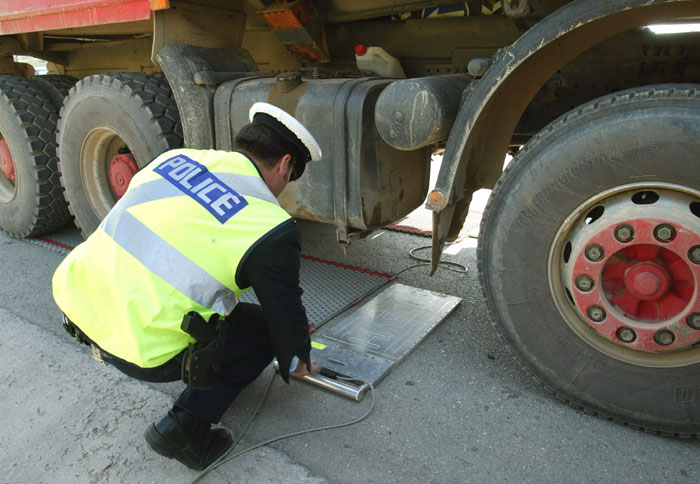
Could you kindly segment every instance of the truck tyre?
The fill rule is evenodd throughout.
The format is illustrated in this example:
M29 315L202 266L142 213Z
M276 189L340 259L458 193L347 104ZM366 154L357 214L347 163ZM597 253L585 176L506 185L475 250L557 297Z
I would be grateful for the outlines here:
M541 131L517 154L495 187L483 216L478 253L480 276L485 297L497 327L523 366L559 397L578 408L598 416L652 432L683 437L700 436L700 196L700 85L666 85L630 89L601 98L568 112Z
M58 111L49 97L36 85L26 78L6 75L0 75L0 228L14 237L28 237L43 234L60 228L70 220L63 194L57 169L56 143L55 134Z
M78 79L74 77L65 75L44 75L40 76L35 76L28 79L41 89L52 101L57 111L55 112L59 113L64 101L65 97L67 97L71 88L78 82Z
M161 74L149 75L133 73L105 73L87 77L79 81L65 100L58 125L59 165L69 207L77 226L85 237L95 230L99 224L126 189L131 178L137 170L165 151L182 145L182 131L177 107L167 80Z

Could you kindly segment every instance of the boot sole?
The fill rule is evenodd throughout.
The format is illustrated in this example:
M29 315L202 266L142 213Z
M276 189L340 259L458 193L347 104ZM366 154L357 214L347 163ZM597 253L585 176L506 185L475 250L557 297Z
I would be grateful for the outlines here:
M144 438L151 448L154 451L160 455L168 458L173 459L178 449L174 449L172 445L165 439L164 439L156 429L154 424L151 424L144 433Z
M156 429L155 424L151 424L144 433L144 438L153 451L164 457L176 460L192 470L200 471L206 469L206 467L221 456L230 449L233 443L232 441L207 463L196 463L188 461L184 461L176 457L180 450L179 447L175 446L162 436Z

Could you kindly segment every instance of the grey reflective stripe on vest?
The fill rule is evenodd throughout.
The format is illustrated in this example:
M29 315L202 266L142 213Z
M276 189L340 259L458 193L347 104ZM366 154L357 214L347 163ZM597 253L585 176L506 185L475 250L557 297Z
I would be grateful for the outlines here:
M235 293L204 270L128 212L128 208L151 201L185 195L165 179L157 179L137 186L126 192L101 224L102 230L145 267L164 281L195 302L220 314L229 315L237 304ZM252 196L276 204L277 201L261 179L249 176L226 173L215 173L221 180L233 187L243 196Z
M229 173L211 172L240 194L244 196L248 195L274 204L279 205L277 200L262 179L257 177Z
M279 204L263 180L257 177L229 173L211 172L242 196L251 196L265 201L277 205ZM131 206L148 201L184 195L186 195L165 179L160 178L142 184L128 191L120 201L124 198L138 194L142 201L128 204Z

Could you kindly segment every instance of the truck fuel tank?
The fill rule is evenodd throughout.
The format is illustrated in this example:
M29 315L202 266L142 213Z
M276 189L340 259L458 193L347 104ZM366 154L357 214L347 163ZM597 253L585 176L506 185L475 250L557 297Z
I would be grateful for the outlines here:
M394 148L402 150L416 150L446 139L454 123L461 101L463 91L474 78L466 74L455 74L402 80L391 83L379 96L375 109L376 126L381 137Z
M375 78L356 78L295 80L288 74L277 77L257 77L238 79L219 85L215 95L216 148L231 151L236 134L248 121L248 110L257 101L267 102L280 107L294 116L305 125L321 146L323 158L319 161L309 163L303 176L298 180L289 184L279 198L281 205L294 217L336 224L339 242L347 242L353 233L362 233L380 228L408 214L424 201L429 184L430 148L424 148L408 152L399 150L389 145L378 133L374 118L377 99L392 80Z

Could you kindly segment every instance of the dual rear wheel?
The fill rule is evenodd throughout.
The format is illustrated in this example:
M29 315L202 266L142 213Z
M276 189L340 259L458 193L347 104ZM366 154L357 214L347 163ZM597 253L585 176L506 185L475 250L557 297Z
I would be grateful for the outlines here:
M58 124L59 166L70 210L84 237L91 233L123 194L136 171L164 151L182 146L182 130L176 104L165 76L128 73L112 73L90 76L80 80L66 100Z
M60 183L60 177L57 166L56 141L55 134L60 106L69 85L76 80L65 76L49 76L41 82L32 79L0 74L0 228L15 237L27 237L43 234L60 228L70 220Z
M68 76L39 76L27 79L14 76L0 76L0 228L16 238L40 235L61 228L74 216L75 222L85 237L91 233L125 191L134 173L162 152L182 145L182 131L177 107L165 76L130 73L106 73L87 77L79 81Z

